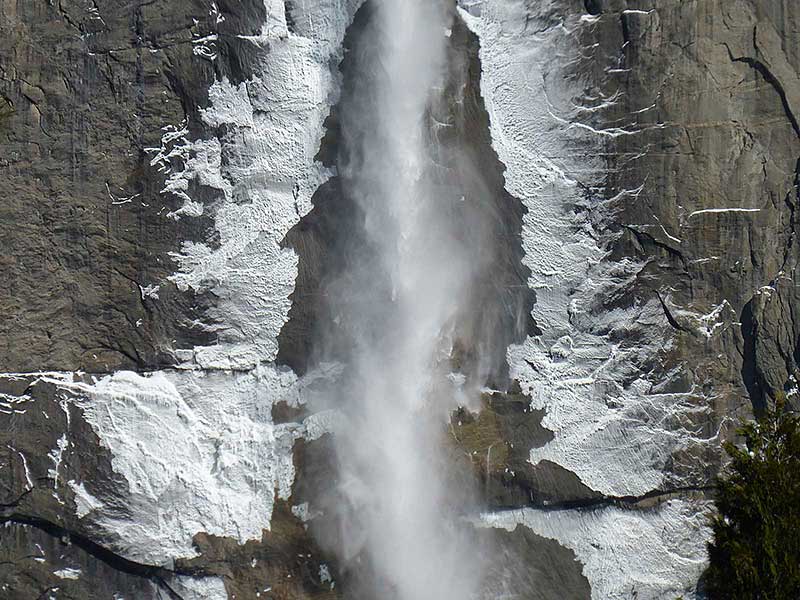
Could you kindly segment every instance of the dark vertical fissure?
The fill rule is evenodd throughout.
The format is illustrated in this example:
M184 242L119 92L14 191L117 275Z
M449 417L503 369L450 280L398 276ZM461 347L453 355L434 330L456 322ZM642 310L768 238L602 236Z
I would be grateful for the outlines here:
M766 389L764 380L758 368L756 348L757 328L753 307L754 302L752 298L744 307L741 314L741 328L744 345L741 373L744 384L748 392L755 414L761 414L766 407Z

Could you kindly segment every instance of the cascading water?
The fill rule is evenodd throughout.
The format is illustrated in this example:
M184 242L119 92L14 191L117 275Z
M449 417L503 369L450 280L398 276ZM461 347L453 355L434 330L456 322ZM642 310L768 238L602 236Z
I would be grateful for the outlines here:
M462 378L449 376L453 341L459 315L475 278L473 255L459 213L461 201L443 181L436 160L436 128L448 126L432 117L432 108L442 101L447 76L446 51L452 7L430 0L375 0L354 59L357 75L340 110L341 149L338 164L343 192L351 198L363 218L362 242L351 244L341 271L325 289L330 323L324 334L322 357L347 365L330 402L345 414L335 435L342 501L336 509L341 527L337 544L341 561L351 571L356 596L384 600L464 600L476 596L481 576L480 562L467 525L458 520L469 500L469 485L458 477L446 458L444 430L451 411L465 403Z

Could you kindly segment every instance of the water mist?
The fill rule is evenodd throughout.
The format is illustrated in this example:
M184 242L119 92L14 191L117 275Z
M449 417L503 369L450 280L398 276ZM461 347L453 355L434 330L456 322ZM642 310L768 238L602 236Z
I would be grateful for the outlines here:
M466 600L477 596L481 577L480 559L462 512L470 500L468 478L460 478L447 457L445 434L450 412L467 401L462 378L451 375L453 344L461 312L475 282L475 240L465 235L458 199L442 178L437 159L436 128L448 126L435 120L431 109L442 102L447 74L446 51L453 8L432 0L373 0L368 6L370 16L353 60L357 75L346 93L338 116L342 149L338 162L343 192L351 198L361 217L361 242L351 244L340 273L325 287L330 324L323 337L329 359L345 364L345 371L331 395L331 403L345 414L335 435L340 501L336 508L340 525L336 551L351 576L355 596L379 600Z

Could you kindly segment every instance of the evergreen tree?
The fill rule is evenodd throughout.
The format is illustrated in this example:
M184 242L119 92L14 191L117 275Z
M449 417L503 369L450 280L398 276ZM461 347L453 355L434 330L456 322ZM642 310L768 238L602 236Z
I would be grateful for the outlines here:
M718 513L713 522L714 539L709 545L710 567L706 577L711 600L800 600L800 419L797 415L784 411L782 398L774 411L770 411L757 421L743 425L739 431L745 441L744 449L727 442L725 449L732 459L726 476L719 479L716 505Z

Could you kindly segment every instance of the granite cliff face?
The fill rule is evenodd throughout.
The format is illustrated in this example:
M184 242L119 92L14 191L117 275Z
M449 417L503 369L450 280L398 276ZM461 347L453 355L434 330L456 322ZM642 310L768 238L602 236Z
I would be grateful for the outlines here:
M356 0L136 2L3 0L0 18L0 240L0 437L0 591L8 598L348 598L348 578L318 534L328 526L324 491L335 489L329 412L315 414L313 398L338 367L314 363L313 331L323 316L319 296L349 244L357 243L360 218L333 170L338 144L337 103L348 94L348 49L356 45L370 6ZM454 124L444 157L469 202L484 208L496 249L493 284L452 358L455 369L483 358L493 365L480 412L460 411L449 428L453 452L475 468L483 517L472 525L492 546L486 598L688 598L701 594L711 484L721 464L720 442L731 438L737 420L766 405L782 390L795 402L800 318L795 279L800 142L800 6L789 0L684 1L630 0L461 0L449 36L453 105L437 108L437 117ZM462 169L455 149L464 149L481 182ZM480 345L488 331L513 332Z

